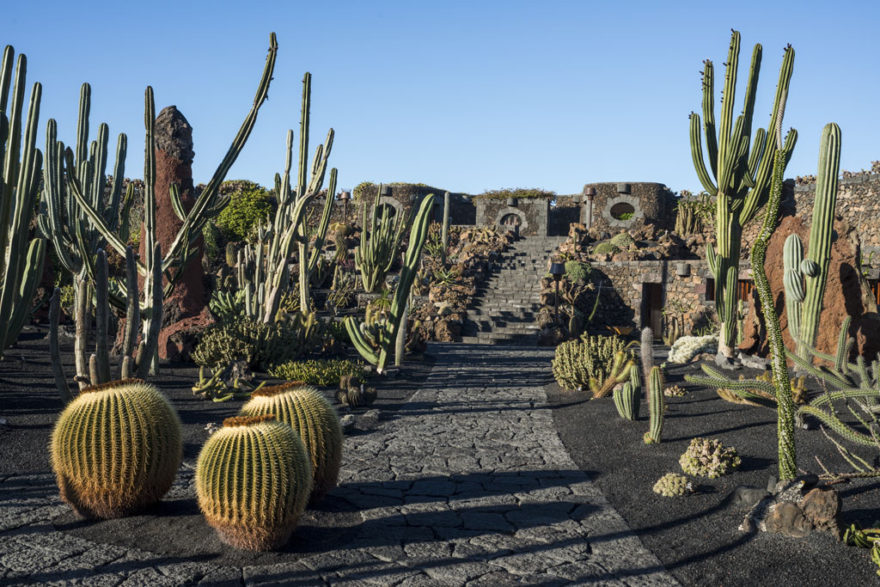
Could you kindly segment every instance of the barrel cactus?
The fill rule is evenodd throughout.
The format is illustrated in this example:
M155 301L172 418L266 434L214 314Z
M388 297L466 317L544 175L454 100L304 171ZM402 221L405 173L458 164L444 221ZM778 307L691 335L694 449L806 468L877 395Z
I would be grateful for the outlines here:
M71 505L76 512L87 518L117 518L133 513L158 501L170 488L182 460L181 422L174 408L154 386L137 379L127 379L84 388L78 397L65 408L54 427L50 447L52 464L62 499Z
M214 527L222 541L237 548L249 550L271 550L285 545L305 508L311 488L311 465L302 441L287 423L277 421L272 415L252 417L235 417L224 420L222 428L208 438L199 454L195 476L196 490L199 506L209 524Z
M653 491L660 495L668 497L679 497L688 495L694 492L693 484L684 476L674 473L667 473L658 480L653 487Z
M262 388L254 392L251 399L243 406L240 412L241 416L273 415L278 419L289 424L300 436L310 456L314 478L310 503L315 503L336 485L341 462L343 437L338 415L326 398L316 388L297 382L289 382L284 384Z

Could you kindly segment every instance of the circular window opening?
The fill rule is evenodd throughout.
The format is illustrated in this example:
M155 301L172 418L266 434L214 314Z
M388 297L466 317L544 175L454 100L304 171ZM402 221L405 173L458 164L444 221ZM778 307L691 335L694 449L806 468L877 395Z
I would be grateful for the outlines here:
M394 218L396 214L396 210L395 207L389 204L385 203L386 204L380 204L377 211L377 216L381 219L386 213L389 218Z
M631 204L624 202L618 202L611 207L610 214L615 220L631 220L635 212L635 208Z

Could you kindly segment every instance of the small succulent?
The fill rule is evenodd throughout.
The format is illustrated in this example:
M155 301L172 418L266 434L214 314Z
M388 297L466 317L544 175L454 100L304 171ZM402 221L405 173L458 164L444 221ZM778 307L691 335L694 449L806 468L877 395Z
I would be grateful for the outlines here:
M674 385L665 388L663 392L665 396L670 397L683 397L688 393L685 389L678 385Z
M716 478L728 473L737 468L742 463L734 447L724 447L719 439L709 439L697 437L692 440L686 452L680 456L679 462L684 472L689 475Z
M653 487L653 491L660 495L668 497L678 497L687 495L693 493L694 489L692 484L685 476L674 473L667 473L656 482Z

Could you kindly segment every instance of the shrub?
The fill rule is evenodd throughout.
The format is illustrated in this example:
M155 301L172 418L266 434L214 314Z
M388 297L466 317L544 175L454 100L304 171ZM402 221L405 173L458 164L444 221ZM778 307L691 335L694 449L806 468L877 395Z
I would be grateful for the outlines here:
M480 198L503 199L512 197L521 199L538 198L556 198L556 192L535 188L507 188L496 190L488 190L473 197Z
M614 254L620 252L621 249L619 247L608 241L603 241L596 244L593 249L593 255L599 255Z
M274 211L269 192L256 184L247 182L241 190L233 193L228 204L218 215L216 223L227 239L234 241L245 241L250 233Z
M609 242L613 245L623 250L628 248L636 242L631 235L627 232L620 232L610 238Z
M582 282L586 282L591 272L591 266L587 263L580 262L575 260L570 260L565 263L565 275L568 280L573 283Z
M597 335L593 336L584 335L580 339L566 342L557 346L555 356L552 362L552 369L554 377L559 385L567 390L599 389L610 373L614 360L615 352L626 349L626 343L621 337Z
M270 369L269 374L273 377L290 381L300 381L306 384L325 387L338 385L341 377L348 375L354 376L358 381L363 381L364 369L362 365L347 359L316 359L318 360L289 361Z

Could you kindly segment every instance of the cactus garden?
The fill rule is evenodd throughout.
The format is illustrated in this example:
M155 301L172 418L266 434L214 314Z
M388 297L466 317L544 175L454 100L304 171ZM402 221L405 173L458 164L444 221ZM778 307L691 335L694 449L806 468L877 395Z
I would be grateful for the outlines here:
M419 183L356 178L336 163L347 137L324 124L327 95L319 75L295 73L295 100L267 100L292 75L282 35L270 34L267 52L252 63L246 99L214 122L230 135L205 177L193 177L199 133L173 101L173 88L147 85L137 100L138 136L118 132L115 150L98 87L82 82L74 115L40 111L45 87L29 77L25 47L6 46L0 64L0 463L0 584L494 584L825 585L875 581L880 570L880 275L873 253L880 254L880 162L858 174L840 171L847 129L829 121L818 136L799 136L786 106L801 91L791 44L761 73L762 45L740 63L741 34L732 30L721 84L712 60L705 60L682 126L687 165L703 190L674 192L663 183L594 181L571 195L540 188L499 188L471 194ZM274 138L280 166L269 183L236 176L254 143L265 140L262 118L281 107L291 130ZM807 148L819 158L809 176L786 177L795 152ZM143 167L130 163L143 138ZM755 115L770 109L766 127Z

